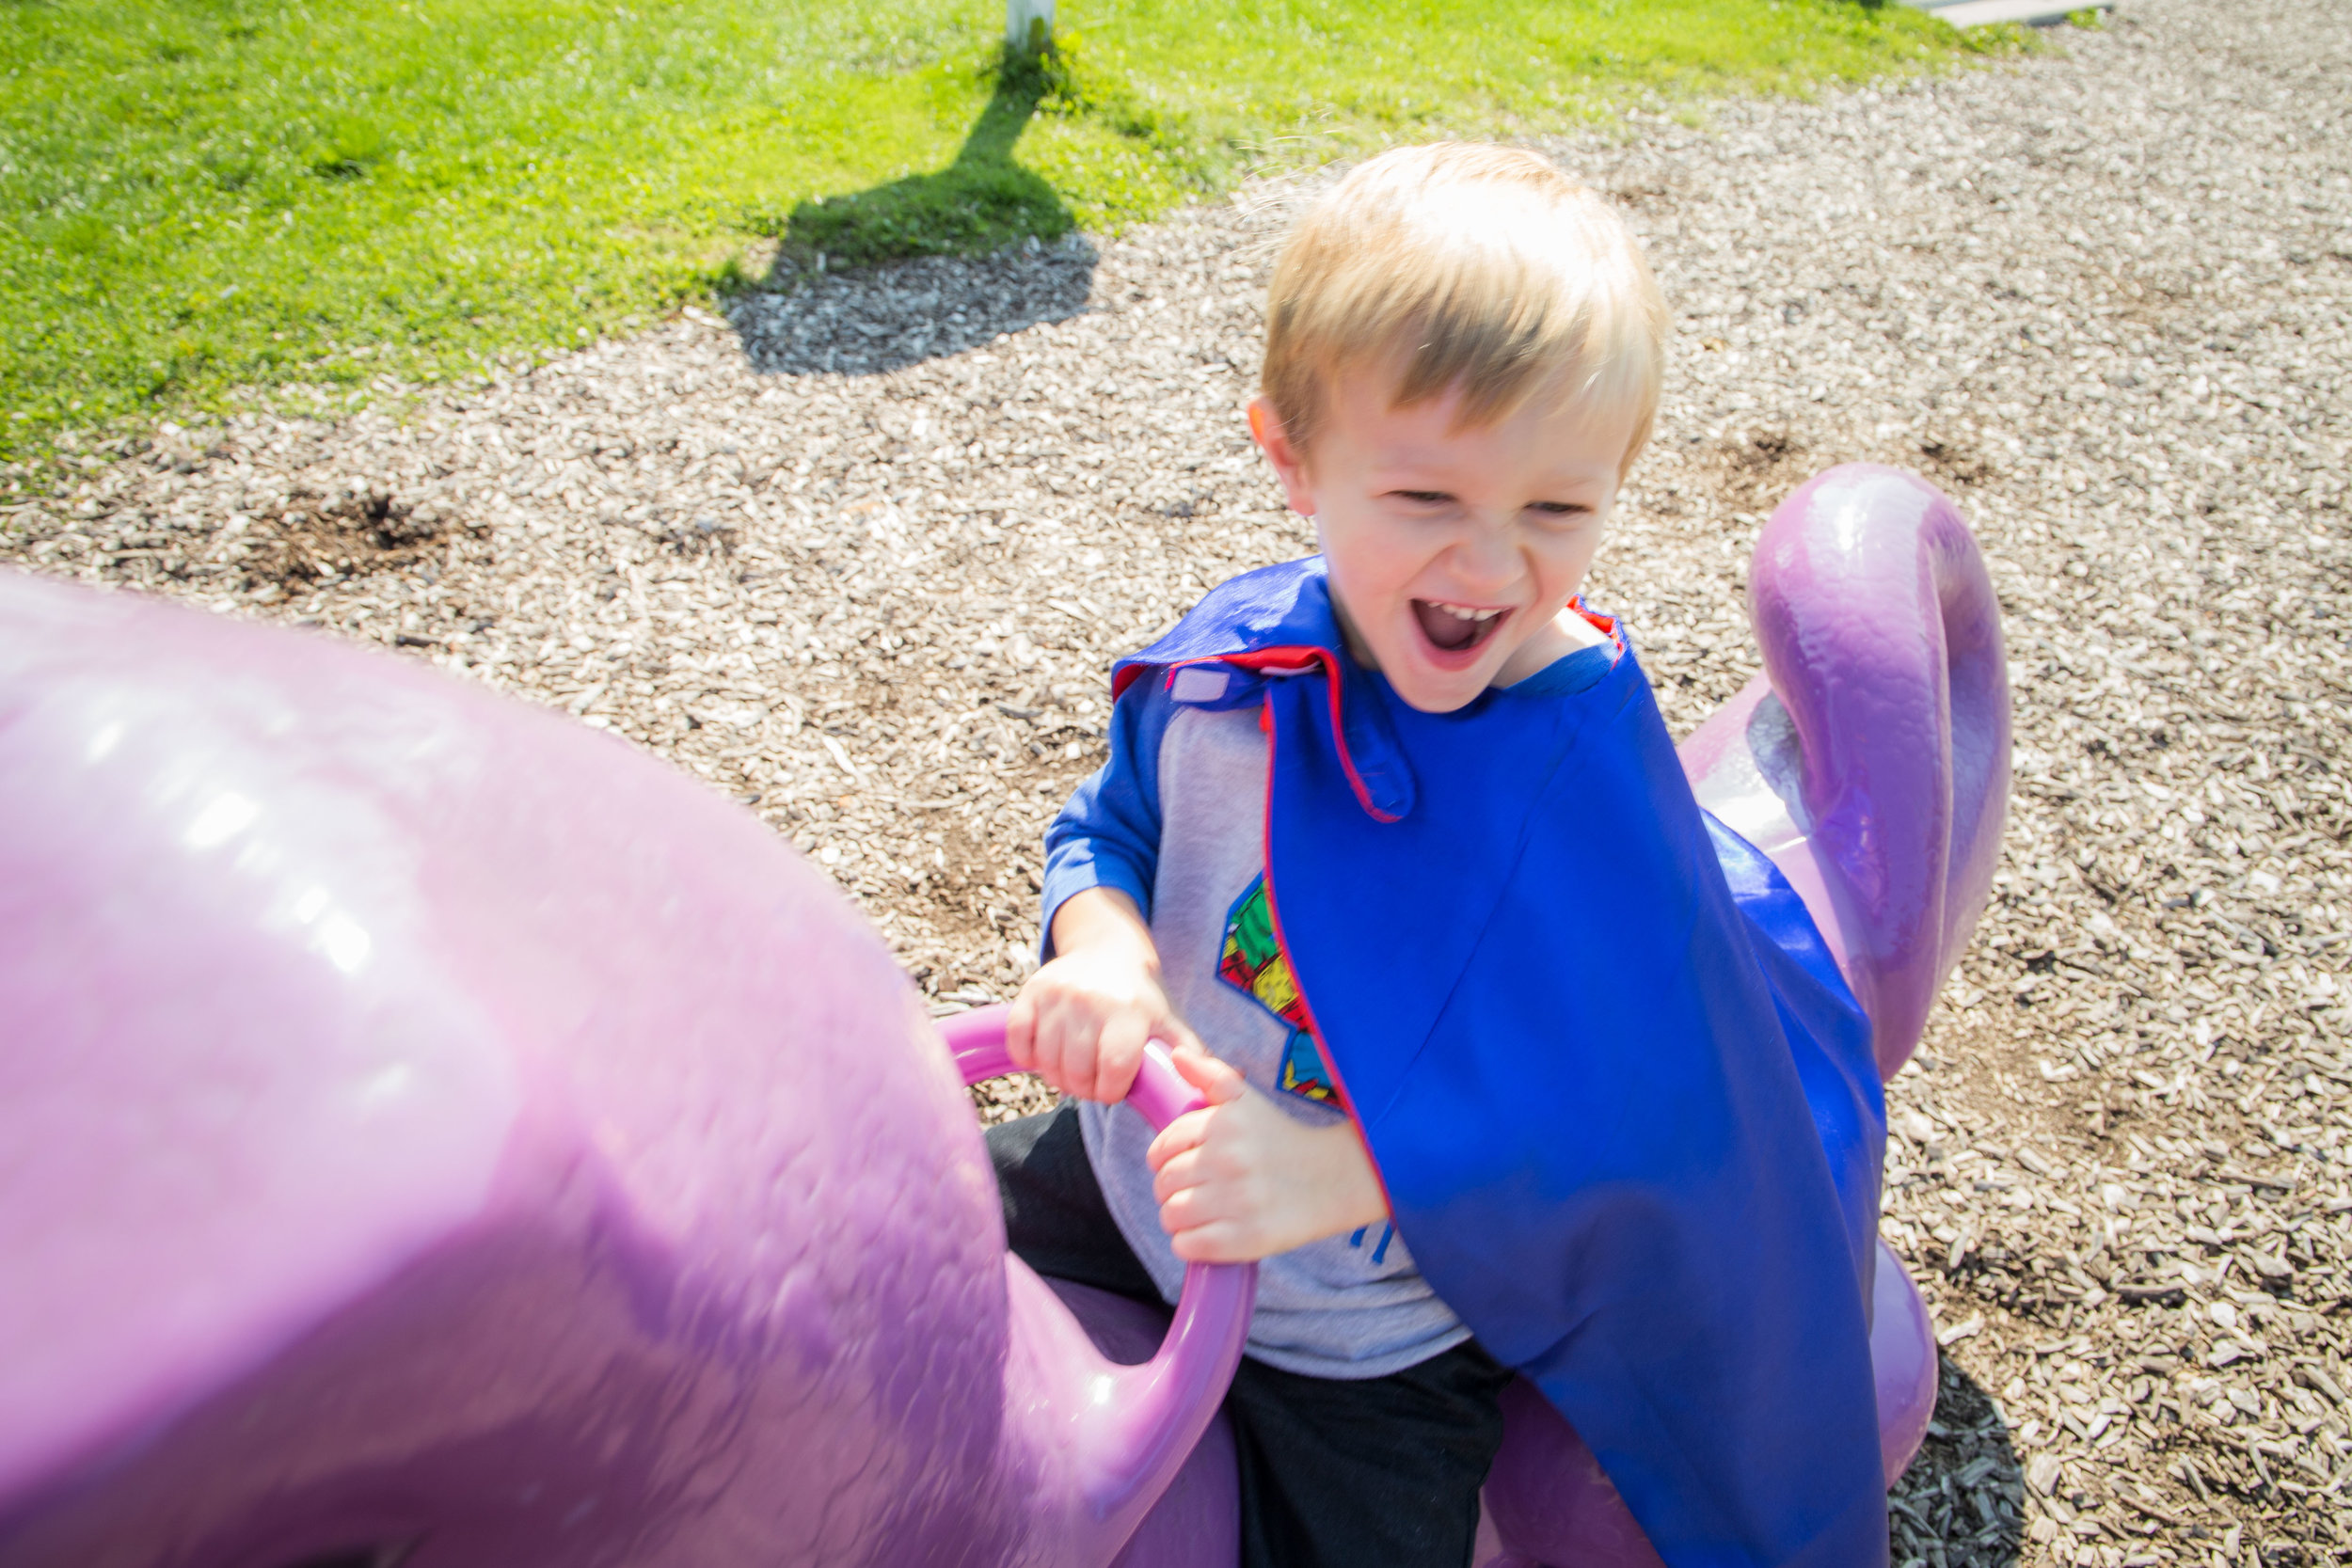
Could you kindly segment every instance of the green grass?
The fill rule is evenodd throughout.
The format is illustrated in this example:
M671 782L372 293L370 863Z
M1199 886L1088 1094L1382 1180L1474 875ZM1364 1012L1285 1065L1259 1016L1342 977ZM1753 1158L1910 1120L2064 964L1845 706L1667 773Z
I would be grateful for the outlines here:
M1064 49L1044 69L999 71L997 0L0 0L0 458L37 456L68 431L97 432L273 397L358 398L377 376L433 379L564 346L777 267L993 246L1025 235L1120 228L1262 167L1442 134L1520 136L1565 129L1644 98L1793 90L1954 62L1973 43L1906 8L1809 0L1063 0Z

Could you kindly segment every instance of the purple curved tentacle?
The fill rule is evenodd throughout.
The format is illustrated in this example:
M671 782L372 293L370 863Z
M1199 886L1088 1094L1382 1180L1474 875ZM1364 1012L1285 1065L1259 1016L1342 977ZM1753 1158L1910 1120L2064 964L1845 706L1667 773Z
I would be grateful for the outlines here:
M1817 854L1836 869L1829 889L1842 910L1857 992L1873 1021L1883 1073L1891 1076L1913 1051L1937 990L1967 941L1989 893L2010 787L2010 712L1998 604L1976 542L1953 502L1920 476L1873 465L1844 465L1814 477L1776 510L1757 544L1751 585L1752 612L1768 675L1792 722L1804 760L1802 796Z
M1068 1370L1089 1389L1085 1402L1051 1413L1050 1419L1084 1435L1064 1449L1082 1471L1075 1483L1099 1525L1098 1536L1116 1550L1159 1498L1216 1415L1241 1356L1255 1300L1257 1265L1188 1264L1174 1317L1157 1354L1138 1365L1117 1365L1074 1353ZM1020 1070L1005 1049L1006 1006L996 1005L939 1020L940 1029L966 1085ZM1150 1045L1128 1101L1157 1131L1205 1101L1175 1069L1162 1046ZM1026 1274L1025 1266L1009 1255L1008 1267Z
M1882 1075L1892 1076L1915 1048L1935 993L1970 935L1990 889L2009 793L2010 717L1998 606L1976 542L1950 499L1919 476L1871 465L1844 465L1814 477L1776 510L1757 544L1749 592L1766 673L1705 723L1681 748L1700 800L1774 859L1813 908L1871 1020Z

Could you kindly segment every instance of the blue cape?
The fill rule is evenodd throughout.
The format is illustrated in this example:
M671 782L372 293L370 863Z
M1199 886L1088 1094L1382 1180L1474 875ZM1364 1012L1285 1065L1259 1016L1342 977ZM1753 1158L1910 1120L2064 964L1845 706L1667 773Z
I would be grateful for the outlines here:
M1372 1151L1400 1231L1430 1284L1492 1354L1535 1384L1588 1443L1671 1568L1739 1564L1857 1568L1887 1561L1886 1514L1867 1324L1885 1121L1867 1023L1800 899L1765 856L1698 810L1630 646L1598 683L1579 692L1491 690L1452 715L1416 711L1344 656L1320 558L1249 572L1214 590L1167 638L1114 668L1114 685L1206 660L1249 673L1218 705L1262 702L1271 749L1265 870L1278 937L1306 999L1312 1033Z

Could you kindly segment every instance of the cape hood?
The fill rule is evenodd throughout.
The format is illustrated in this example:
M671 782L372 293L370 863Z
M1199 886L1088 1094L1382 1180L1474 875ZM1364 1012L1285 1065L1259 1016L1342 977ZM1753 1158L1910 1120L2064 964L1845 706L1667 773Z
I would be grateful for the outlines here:
M1802 902L1768 859L1697 808L1630 645L1597 684L1577 692L1491 690L1452 715L1416 711L1345 655L1319 557L1251 572L1214 590L1164 640L1114 668L1114 689L1210 660L1242 673L1216 706L1262 704L1270 750L1264 869L1278 936L1306 999L1312 1034L1381 1174L1397 1227L1431 1285L1493 1354L1529 1378L1577 1429L1671 1568L1860 1568L1887 1561L1886 1518L1867 1321L1885 1123L1867 1022Z

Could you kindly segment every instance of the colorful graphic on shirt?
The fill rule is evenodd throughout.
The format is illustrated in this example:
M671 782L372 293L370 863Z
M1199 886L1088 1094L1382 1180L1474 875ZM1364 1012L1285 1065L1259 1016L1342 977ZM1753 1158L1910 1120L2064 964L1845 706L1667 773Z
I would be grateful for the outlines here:
M1247 993L1291 1028L1279 1075L1281 1088L1304 1098L1337 1106L1341 1100L1308 1028L1306 1011L1295 979L1275 936L1263 877L1260 874L1229 910L1218 973L1221 979Z

